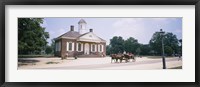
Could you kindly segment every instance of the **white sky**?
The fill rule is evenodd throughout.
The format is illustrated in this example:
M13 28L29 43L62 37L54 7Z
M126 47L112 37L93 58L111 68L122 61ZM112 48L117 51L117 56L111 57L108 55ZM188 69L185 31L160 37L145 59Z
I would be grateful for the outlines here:
M137 42L144 44L148 44L154 32L158 31L161 29L162 29L167 32L171 32L176 35L178 39L182 39L182 18L82 18L83 19L87 22L87 30L89 31L90 28L92 28L94 33L103 39L107 41L107 45L109 44L110 40L113 36L122 36L124 40L130 37L133 37L139 41ZM46 31L49 32L50 36L50 39L48 39L48 42L51 43L51 39L55 38L69 31L70 29L70 25L74 25L75 27L75 31L78 31L78 22L81 18L44 18L44 22L41 26L46 27Z

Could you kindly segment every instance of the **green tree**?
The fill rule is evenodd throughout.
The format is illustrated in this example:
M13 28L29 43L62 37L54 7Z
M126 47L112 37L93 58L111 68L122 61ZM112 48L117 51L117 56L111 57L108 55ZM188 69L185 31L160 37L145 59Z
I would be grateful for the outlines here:
M115 36L111 39L110 38L110 42L111 50L110 48L111 52L112 53L123 53L124 49L124 40L120 35L119 37Z
M131 37L129 38L126 40L125 39L124 46L124 50L127 52L136 53L136 52L138 48L138 52L140 50L138 41L136 41L138 40L132 37Z
M173 49L169 46L165 46L165 52L166 56L170 56L174 53Z
M52 54L53 50L52 46L47 45L45 50L46 54Z
M106 55L110 55L111 53L111 46L110 45L106 45Z
M136 50L137 55L140 55L141 51L141 48L139 46Z
M48 43L47 40L49 37L49 33L47 32L45 32L45 28L44 28L40 25L43 23L43 19L41 18L18 18L18 53L21 54L31 54L36 52L40 52L41 51L46 49L44 49L47 43Z
M179 48L179 43L177 38L176 35L175 35L172 33L166 33L165 36L164 41L165 47L168 46L173 50L172 52L177 54L179 51L178 52ZM168 53L169 55L171 54L169 53Z
M149 45L150 44L144 44L146 45L142 44L140 45L141 53L139 54L144 55L150 55L151 53L152 52L154 51L151 51L151 49Z
M179 46L180 44L179 48L179 52L178 52L181 56L182 54L182 39L179 40Z
M159 32L155 32L152 37L149 43L150 47L151 47L152 53L157 54L155 55L160 55L162 51L161 47L162 49L161 36Z
M165 53L169 55L171 55L171 52L176 53L178 53L178 40L176 36L177 35L172 34L174 33L168 33L168 32L164 34L163 37L164 45L165 49ZM162 51L162 41L161 43L162 38L159 32L155 32L152 37L149 43L149 44L153 51L156 51L154 52L158 55L161 55Z
M55 38L51 40L51 43L52 53L55 54Z

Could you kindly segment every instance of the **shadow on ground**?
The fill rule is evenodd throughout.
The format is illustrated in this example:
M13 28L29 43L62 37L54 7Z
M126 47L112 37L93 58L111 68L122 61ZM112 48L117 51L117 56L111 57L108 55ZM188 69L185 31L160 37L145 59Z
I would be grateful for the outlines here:
M18 66L29 65L36 65L37 62L41 62L39 60L31 59L24 59L18 58Z

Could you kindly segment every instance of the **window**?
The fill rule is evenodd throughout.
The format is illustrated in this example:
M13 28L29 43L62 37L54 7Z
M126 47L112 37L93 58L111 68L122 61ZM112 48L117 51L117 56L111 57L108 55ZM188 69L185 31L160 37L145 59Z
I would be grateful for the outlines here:
M67 44L66 48L67 46L66 51L74 51L74 43L72 42L67 42Z
M69 51L72 51L72 43L69 43Z
M93 53L95 50L95 45L93 43L92 48Z
M102 45L100 45L100 52L102 52Z
M78 43L78 51L81 51L81 43Z
M59 41L58 47L58 51L61 51L61 42Z
M55 43L55 51L58 51L57 46L58 43Z
M98 50L99 52L103 52L103 47L105 47L101 44L98 45Z
M56 42L55 46L56 44L55 49L56 51L60 51L61 47L61 42Z

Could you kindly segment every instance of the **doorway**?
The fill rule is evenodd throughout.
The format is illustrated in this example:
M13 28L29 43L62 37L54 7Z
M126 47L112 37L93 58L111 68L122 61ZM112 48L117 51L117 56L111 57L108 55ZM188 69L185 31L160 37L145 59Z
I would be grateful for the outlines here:
M85 43L85 47L84 54L89 54L89 44L87 43Z

